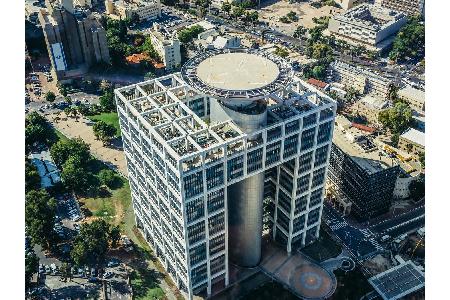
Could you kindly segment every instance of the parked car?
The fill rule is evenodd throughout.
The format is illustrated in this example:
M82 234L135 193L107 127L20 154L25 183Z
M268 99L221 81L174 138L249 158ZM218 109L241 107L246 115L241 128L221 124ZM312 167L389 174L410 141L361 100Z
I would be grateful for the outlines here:
M97 270L95 268L91 268L90 273L92 277L96 277L97 275Z
M103 279L107 279L112 277L113 275L113 273L109 271L105 272L103 275Z
M119 261L115 259L111 259L107 264L107 267L115 267L119 265L120 263Z
M89 283L98 283L102 281L98 278L96 277L90 277L88 280Z

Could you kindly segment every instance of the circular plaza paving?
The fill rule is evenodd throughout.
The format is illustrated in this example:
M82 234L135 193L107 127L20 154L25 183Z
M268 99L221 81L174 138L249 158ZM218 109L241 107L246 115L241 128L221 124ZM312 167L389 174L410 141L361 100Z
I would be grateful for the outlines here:
M334 275L319 267L311 264L308 264L299 266L293 270L290 275L290 285L302 298L309 299L323 299L328 297L334 292L336 279L335 279Z

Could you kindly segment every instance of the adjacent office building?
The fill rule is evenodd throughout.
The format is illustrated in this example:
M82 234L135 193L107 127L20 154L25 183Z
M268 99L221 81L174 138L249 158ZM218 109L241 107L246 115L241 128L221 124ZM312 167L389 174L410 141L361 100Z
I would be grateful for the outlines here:
M158 53L162 60L166 69L172 69L176 68L180 66L181 62L180 42L175 31L173 34L169 34L160 30L157 24L155 22L153 30L150 31L150 36L152 44L154 48Z
M134 15L136 15L140 21L158 18L161 17L161 5L160 0L105 0L106 13L113 15L117 15L123 19L133 19Z
M424 153L425 151L425 133L421 131L411 128L410 128L404 132L399 138L398 148L412 154L413 155L417 158L418 157L420 153Z
M71 0L62 1L62 5L56 2L51 2L47 0L47 6L48 10L41 10L39 14L39 20L42 27L51 63L56 76L57 80L61 80L68 79L82 75L88 71L89 67L97 63L104 62L109 63L110 59L105 30L97 19L87 10L78 9L74 8Z
M328 69L328 75L330 80L340 83L347 87L352 87L361 94L369 94L375 98L384 99L388 98L393 83L391 80L366 68L363 68L359 66L353 65L338 60L331 63Z
M226 287L230 282L230 262L243 267L255 267L260 262L263 216L267 217L269 231L273 239L285 247L288 253L318 238L324 195L324 188L330 152L336 106L335 101L295 76L288 62L278 56L259 50L218 50L205 52L188 61L180 72L114 90L124 146L137 225L178 287L192 299L193 294L211 295L212 286Z
M388 47L393 41L395 35L407 21L405 14L384 7L367 4L361 4L339 15L333 16L330 20L328 28L331 34L350 43L363 46L374 51L381 51Z
M366 220L388 211L392 201L392 196L399 170L399 165L395 160L389 157L377 148L373 141L371 136L354 127L348 122L340 122L344 125L334 127L333 142L331 153L328 177L330 187L334 192L338 201L342 201L344 204L351 203L351 213L358 218L362 220Z
M425 0L375 0L375 4L393 10L398 11L410 16L419 15L424 15Z

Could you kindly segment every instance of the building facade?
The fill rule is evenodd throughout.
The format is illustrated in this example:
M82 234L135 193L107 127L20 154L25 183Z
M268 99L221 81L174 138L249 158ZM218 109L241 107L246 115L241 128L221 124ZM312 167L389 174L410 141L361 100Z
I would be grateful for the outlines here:
M347 87L352 87L361 94L369 94L375 98L384 99L388 98L393 84L391 80L381 75L375 73L368 69L353 65L340 61L333 61L328 68L328 75L330 80L338 82Z
M51 63L56 76L57 80L61 80L82 75L94 64L104 62L109 64L110 58L106 38L106 32L97 19L87 10L80 10L74 9L72 1L63 1L65 6L54 3L47 2L48 11L42 9L39 14L39 20L42 27Z
M420 153L424 153L425 151L425 133L421 131L411 128L410 128L402 134L399 138L398 148L402 150L412 154L414 157L418 158Z
M282 244L289 252L318 238L322 211L324 187L331 144L336 104L332 99L294 76L288 62L275 55L256 50L241 50L236 52L212 51L203 53L187 62L181 72L118 89L115 93L137 225L178 287L191 299L196 294L210 295L213 284L229 285L230 281L229 261L244 267L255 267L261 259L261 240L264 219L273 239ZM253 67L271 66L259 70L271 79L262 84L258 74L251 72ZM236 68L242 68L242 72L236 73Z
M161 17L161 5L160 0L129 0L131 1L119 0L116 1L112 0L105 0L106 13L119 16L123 19L133 19L134 15L138 17L140 21L158 18Z
M411 108L418 112L425 112L425 92L421 90L413 88L409 86L405 86L405 87L401 89L397 92L397 96L402 100L405 101L410 104Z
M424 14L425 0L375 0L375 4L376 4L389 9L401 12L409 16L422 15Z
M336 38L345 40L350 43L363 46L371 50L377 51L381 51L388 47L393 41L395 35L407 21L406 16L402 13L379 6L367 4L362 4L348 10L342 14L334 16L330 19L328 29L332 35L336 36Z
M158 53L162 60L166 69L173 69L179 67L181 63L180 43L178 39L176 34L170 35L164 34L159 30L157 26L154 26L154 30L150 31L150 36L152 44L154 48Z
M335 127L329 167L328 181L332 189L338 197L342 197L347 201L352 203L351 208L351 213L360 220L367 220L388 211L391 205L394 189L399 171L399 167L398 163L385 155L382 155L369 136L363 134L354 128L350 127L345 130Z

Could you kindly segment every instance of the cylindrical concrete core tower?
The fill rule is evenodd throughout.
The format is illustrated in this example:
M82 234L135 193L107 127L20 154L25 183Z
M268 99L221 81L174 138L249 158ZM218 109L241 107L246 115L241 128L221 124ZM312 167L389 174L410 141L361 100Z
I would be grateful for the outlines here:
M264 186L264 171L233 184L228 187L228 218L229 246L230 260L236 264L245 267L254 267L259 263L261 256L261 247L263 202ZM252 103L245 107L241 104L235 103L221 103L215 100L211 100L211 123L219 122L225 119L232 119L239 127L244 132L250 134L265 126L267 122L267 110L264 102Z
M267 125L267 110L266 101L267 97L285 88L289 83L292 77L290 65L286 61L275 55L260 50L240 49L234 50L210 51L200 55L187 62L182 69L183 80L195 89L209 96L210 102L210 118L211 124L231 120L246 134L251 134ZM231 262L244 267L255 267L260 261L261 255L262 222L264 187L264 171L228 186L227 196L228 214L228 249Z

